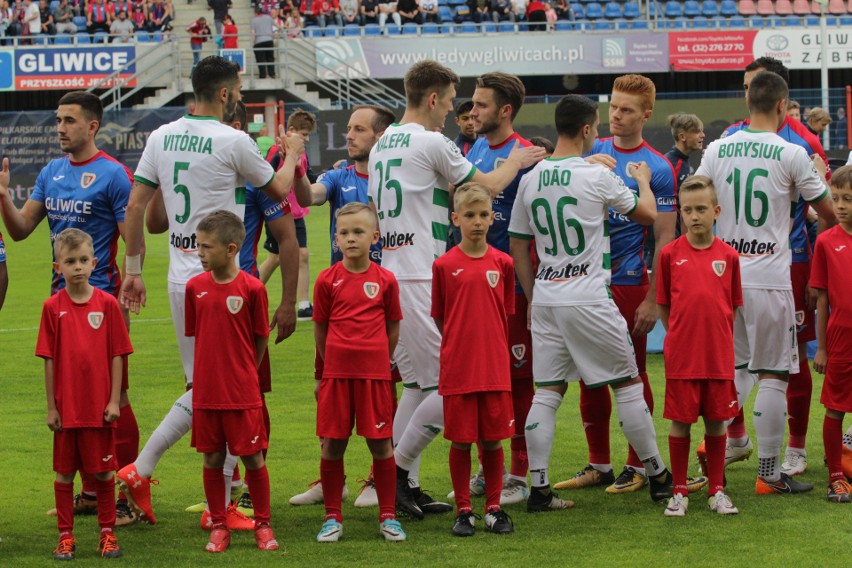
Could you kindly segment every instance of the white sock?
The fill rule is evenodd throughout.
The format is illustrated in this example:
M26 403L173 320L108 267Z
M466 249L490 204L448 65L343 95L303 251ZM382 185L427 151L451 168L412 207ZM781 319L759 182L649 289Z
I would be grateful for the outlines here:
M228 451L226 457L223 468L223 473L225 481L225 487L226 503L230 505L231 499L231 490L233 474L238 458L234 456Z
M611 463L603 464L598 464L590 463L589 465L596 470L602 473L604 473L611 472L613 469Z
M754 406L754 426L758 443L759 475L767 481L772 482L780 479L780 468L779 459L786 426L786 398L787 382L776 379L760 379L758 386L758 390Z
M643 385L639 383L630 386L617 389L613 388L617 414L623 433L645 466L648 475L656 476L665 471L666 467L657 447L656 436L652 418L644 398Z
M307 300L303 301L300 301L298 307L300 309L306 309L310 307L311 305L309 301Z
M151 435L134 462L140 476L150 478L159 460L166 451L186 434L192 427L192 390L189 390L178 399Z
M419 453L416 458L412 460L409 466L409 480L410 484L414 487L419 487L419 472L421 460L421 456Z
M395 459L397 466L410 472L412 463L442 430L444 425L443 400L436 390L428 393L413 414L395 449Z
M563 400L563 396L554 391L538 388L535 393L525 426L525 434L529 463L531 483L532 487L549 487L550 483L548 475L549 461L555 436L555 422L556 412Z
M844 445L847 449L852 450L852 425L843 436L842 441Z
M399 442L413 414L424 398L422 391L418 388L403 388L402 393L398 401L397 409L394 417L393 430L393 441L395 446Z
M787 452L790 452L798 454L805 457L807 456L807 453L805 448L796 448L788 445L787 450Z

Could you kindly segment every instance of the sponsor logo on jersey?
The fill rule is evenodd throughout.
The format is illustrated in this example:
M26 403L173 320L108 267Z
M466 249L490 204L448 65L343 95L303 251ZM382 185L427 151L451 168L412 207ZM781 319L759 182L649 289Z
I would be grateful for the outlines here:
M93 329L98 330L102 324L104 319L104 315L103 312L89 312L88 315L88 322Z
M462 268L460 268L451 273L455 277L458 276L462 273L464 269Z
M664 206L670 206L675 205L676 201L675 196L664 196L656 198L657 205Z
M726 267L726 261L722 260L716 260L712 261L711 265L714 272L719 278L725 273Z
M232 314L236 314L240 311L244 304L244 299L239 296L230 296L226 298L226 304L228 309Z
M526 345L522 344L516 344L511 347L511 352L514 357L519 361L523 359L526 351Z
M87 188L92 185L92 184L96 179L96 174L87 172L84 172L81 176L80 184L83 189Z
M66 176L62 175L58 175L60 176L55 176L53 177L53 181L58 181L64 178Z
M500 274L498 271L490 270L486 271L486 275L489 285L493 288L495 288L499 282L500 278Z
M777 243L773 242L761 242L755 239L750 241L742 238L736 240L729 240L723 239L725 243L732 247L742 256L759 256L775 254L776 252Z
M393 250L401 248L405 246L410 246L414 245L414 232L408 233L386 233L382 238L383 246L384 250Z
M496 169L503 165L506 161L506 158L500 157L499 157L495 159L494 164L494 169Z
M203 291L195 296L199 299L200 299L207 295L208 293L207 291Z
M251 444L256 444L259 438L259 436L257 435L253 437L251 441Z
M52 213L72 213L88 215L92 213L92 202L83 200L71 199L65 199L53 197L46 197L45 202L45 208Z
M197 252L198 248L195 232L188 236L178 233L170 233L170 245L184 252Z
M110 454L103 458L102 459L103 462L107 462L111 460L113 456L113 454Z
M370 300L376 298L380 290L379 284L374 282L365 282L363 286L364 291L366 295Z
M65 311L60 311L58 315L58 318L61 318L69 312Z
M681 259L677 261L674 263L678 266L680 266L688 262L688 259Z
M356 186L352 185L354 186L346 186L341 188L341 191L345 193L345 192L349 192L356 189Z
M837 252L840 252L847 247L845 246L847 245L841 245L835 248L836 253Z
M343 280L345 279L340 279L336 281L332 284L333 287L337 287L338 286L345 281Z
M795 322L797 326L802 326L805 322L805 315L804 311L800 310L795 312Z
M570 263L558 269L547 267L540 269L536 276L536 280L545 280L555 282L564 282L579 277L588 275L589 263L577 264Z

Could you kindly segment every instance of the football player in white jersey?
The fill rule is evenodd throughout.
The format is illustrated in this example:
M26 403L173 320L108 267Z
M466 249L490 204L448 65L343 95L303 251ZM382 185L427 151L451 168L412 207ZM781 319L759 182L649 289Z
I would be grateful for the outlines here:
M790 276L791 252L789 244L791 209L801 195L829 224L835 220L825 184L825 163L820 159L811 160L803 148L788 142L776 134L786 114L788 88L783 78L769 71L761 71L752 80L746 97L751 119L748 127L712 143L708 148L696 173L710 177L716 186L722 211L717 222L717 236L735 248L740 255L744 306L736 315L734 329L737 367L758 375L758 390L754 407L754 424L758 442L758 461L757 494L799 493L811 490L812 485L795 481L781 470L780 452L785 431L787 406L786 393L789 375L799 370L794 304ZM751 382L749 374L737 373L736 378L741 408L751 385L740 384L744 378Z

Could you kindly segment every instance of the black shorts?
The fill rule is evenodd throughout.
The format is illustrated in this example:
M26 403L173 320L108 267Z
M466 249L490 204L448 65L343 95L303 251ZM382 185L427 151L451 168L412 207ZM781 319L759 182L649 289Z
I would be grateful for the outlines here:
M307 248L307 236L304 218L300 218L298 219L294 219L296 237L299 248ZM267 224L266 229L266 237L263 247L269 252L273 254L279 254L279 248L277 240L270 233Z

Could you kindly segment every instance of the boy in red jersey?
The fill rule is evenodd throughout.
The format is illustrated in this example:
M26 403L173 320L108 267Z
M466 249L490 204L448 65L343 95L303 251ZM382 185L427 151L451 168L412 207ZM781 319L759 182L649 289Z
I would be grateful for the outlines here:
M45 359L45 380L48 410L47 426L54 434L53 468L56 473L54 488L60 540L54 554L55 560L73 560L75 556L73 479L77 469L94 475L98 509L98 520L101 530L98 549L103 557L116 558L122 555L113 533L116 517L114 472L116 466L114 434L119 412L123 357L133 352L118 303L113 296L90 285L89 280L96 264L92 237L75 227L61 232L54 241L54 270L64 277L67 286L44 302L36 354Z
M514 425L509 353L507 314L514 314L514 264L510 256L487 244L486 235L494 220L491 193L483 185L468 182L455 190L452 222L460 228L462 242L433 263L432 316L441 334L439 394L444 397L445 438L451 441L449 464L458 513L452 531L455 536L472 536L475 530L470 498L471 444L482 441L482 457L486 494L485 529L490 532L508 534L513 532L512 522L500 507L504 467L502 440L513 437Z
M195 337L192 444L204 457L203 483L213 525L206 551L215 553L224 552L230 544L230 532L226 525L226 503L223 467L227 450L241 458L246 469L245 477L254 506L256 544L262 550L277 550L278 546L270 526L270 501L269 478L263 455L268 443L263 417L258 371L268 340L268 302L265 288L260 281L239 270L235 261L245 237L243 221L236 214L220 210L207 215L198 224L196 232L199 259L205 272L190 279L186 286L186 309L185 332L187 337Z
M844 474L842 458L842 424L845 413L852 412L852 328L852 296L844 282L848 277L852 256L852 167L844 166L835 172L830 181L830 194L838 224L820 235L817 240L812 263L810 286L818 291L817 310L817 327L818 347L814 360L814 369L825 376L820 402L826 407L823 428L823 438L829 475L827 497L830 502L850 503L852 489Z
M667 331L664 348L666 375L665 418L673 421L669 437L670 459L673 478L673 494L665 511L665 516L685 516L688 505L687 473L690 445L690 428L700 415L704 417L709 483L709 508L720 514L737 514L738 510L724 493L725 422L738 414L737 395L734 383L734 355L733 322L735 310L743 305L738 252L713 235L713 225L721 210L712 180L704 176L693 176L684 181L679 192L681 219L687 233L662 248L657 276L656 299L663 323Z
M337 212L335 240L344 258L319 274L315 284L313 317L317 350L323 360L323 376L317 383L317 436L323 439L320 473L327 518L316 538L318 542L337 542L342 536L341 502L344 483L344 454L353 426L357 422L357 433L365 438L373 459L373 472L379 507L380 534L388 541L403 541L407 536L395 518L396 492L396 468L392 438L393 410L393 384L390 371L390 358L397 344L402 313L399 302L399 287L393 274L370 260L370 247L378 242L379 235L376 217L367 204L351 201Z

